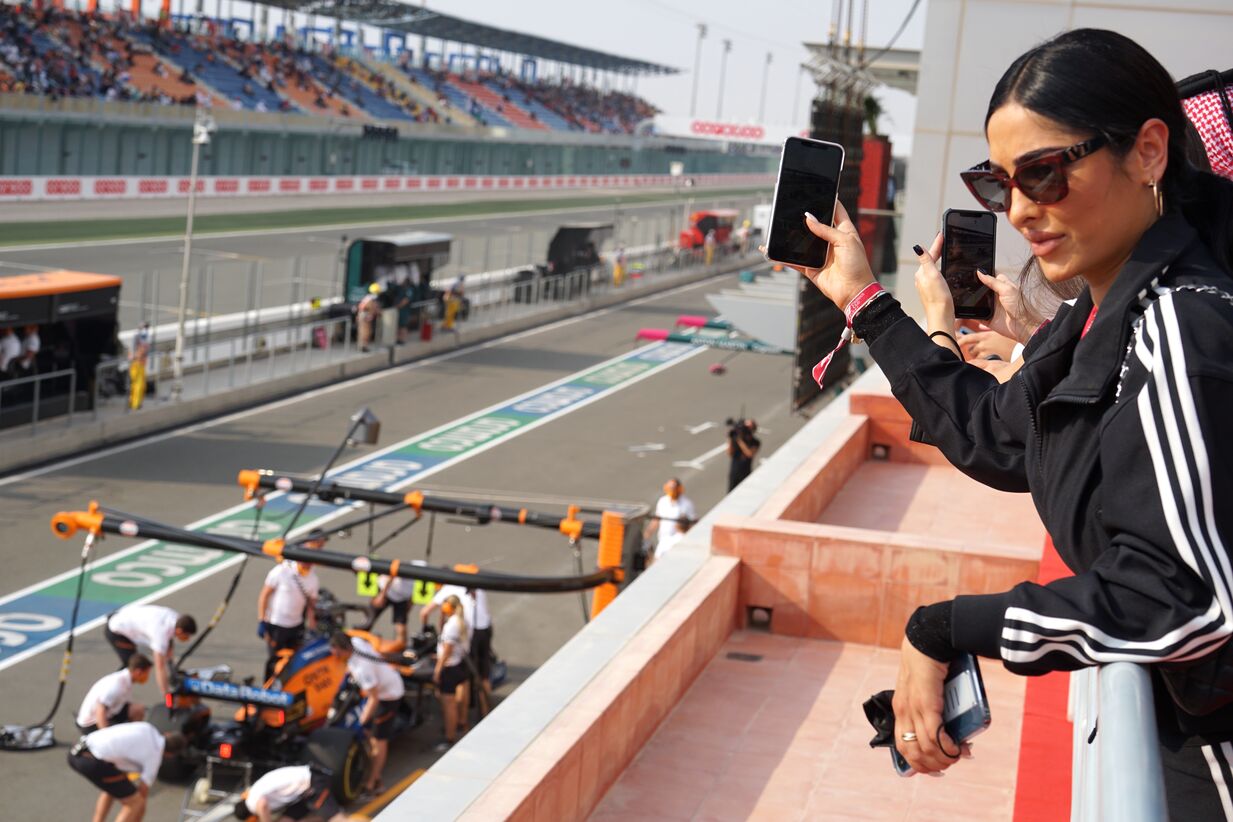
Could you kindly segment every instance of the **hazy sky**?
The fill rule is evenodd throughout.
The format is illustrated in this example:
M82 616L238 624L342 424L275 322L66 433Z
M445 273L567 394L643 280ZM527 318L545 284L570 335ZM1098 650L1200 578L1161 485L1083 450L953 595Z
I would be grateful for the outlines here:
M804 125L808 80L801 82L799 103L794 103L798 65L808 57L802 42L825 40L831 16L831 0L613 0L609 2L549 0L428 0L428 7L460 17L681 68L684 73L667 78L639 80L638 92L671 115L689 115L698 22L705 22L710 30L703 42L698 97L698 115L710 118L716 115L723 39L733 41L727 64L723 113L725 120L757 120L763 71L768 50L773 55L769 73L765 121ZM912 0L868 0L868 45L879 48L894 34L912 5ZM914 108L908 95L883 89L878 93L894 119L883 127L889 132L910 135ZM923 0L896 45L916 49L921 46L927 2Z

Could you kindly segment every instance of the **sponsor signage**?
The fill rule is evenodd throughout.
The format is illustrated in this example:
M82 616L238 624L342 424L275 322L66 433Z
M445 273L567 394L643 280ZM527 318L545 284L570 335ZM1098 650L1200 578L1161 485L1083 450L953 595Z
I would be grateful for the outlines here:
M488 188L567 188L665 186L673 184L675 174L633 176L472 176L303 177L295 176L269 177L199 177L196 192L201 197L289 196L308 193L396 191L400 190L433 191ZM0 202L70 199L107 200L174 198L186 196L192 183L188 177L0 177ZM698 185L736 185L770 183L773 178L770 174L689 175ZM754 142L752 127L711 124L699 127L700 133L693 135Z
M654 119L653 126L654 133L673 136L683 136L729 142L764 144L780 144L789 136L808 136L807 130L781 124L745 123L709 120L700 118L660 116Z
M277 708L288 708L294 703L294 696L289 693L222 681L215 681L192 678L185 678L180 681L179 693L235 702L241 702Z

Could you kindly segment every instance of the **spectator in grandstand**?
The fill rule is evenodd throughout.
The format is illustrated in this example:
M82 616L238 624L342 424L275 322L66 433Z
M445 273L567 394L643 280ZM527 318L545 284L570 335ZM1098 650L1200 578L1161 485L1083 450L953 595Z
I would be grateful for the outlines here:
M144 704L132 702L132 688L134 684L145 684L148 680L152 662L142 654L134 653L125 667L101 678L89 689L79 709L76 719L77 727L85 734L116 724L143 721L145 714Z
M894 704L900 753L921 773L942 771L961 753L939 728L947 662L961 650L1001 659L1010 670L1027 675L1125 661L1150 664L1170 819L1226 820L1230 744L1233 740L1233 620L1227 610L1231 580L1226 545L1233 544L1233 509L1217 500L1233 479L1233 456L1223 415L1233 400L1228 364L1233 358L1233 182L1197 169L1187 161L1186 121L1171 79L1159 62L1134 42L1114 32L1080 29L1063 33L1017 58L995 87L985 122L991 160L964 175L981 204L1002 212L1030 241L1044 277L1054 283L1084 277L1083 294L1033 337L1019 373L1005 386L961 363L956 351L942 351L874 280L855 227L840 206L835 228L807 219L810 230L833 245L830 265L804 272L839 307L862 295L851 319L853 333L866 341L900 401L953 464L995 488L1030 491L1054 544L1074 575L1043 586L1025 582L1002 594L963 596L917 609L907 625ZM925 310L932 330L937 305Z

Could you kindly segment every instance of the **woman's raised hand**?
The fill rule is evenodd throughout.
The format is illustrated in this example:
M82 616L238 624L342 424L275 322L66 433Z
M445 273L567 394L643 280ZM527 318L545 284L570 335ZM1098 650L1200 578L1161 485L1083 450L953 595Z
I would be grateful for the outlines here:
M986 324L990 330L1021 343L1026 343L1040 326L1042 319L1034 316L1023 301L1019 287L1004 274L999 274L995 277L982 272L977 272L978 280L993 291L996 297L994 317Z
M942 250L942 234L938 233L927 253L918 246L914 246L914 250L917 254L920 264L915 275L915 283L924 311L927 324L931 331L939 330L953 333L955 324L955 311L951 291L936 262Z
M806 227L816 236L828 242L829 248L826 262L822 268L810 268L793 265L789 266L807 277L817 288L841 310L866 286L875 281L857 230L841 202L836 201L834 227L826 225L807 212L805 216Z

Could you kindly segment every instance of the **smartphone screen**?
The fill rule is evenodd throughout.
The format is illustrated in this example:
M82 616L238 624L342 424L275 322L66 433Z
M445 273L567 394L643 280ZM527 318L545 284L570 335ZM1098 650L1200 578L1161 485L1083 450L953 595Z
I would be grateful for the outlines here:
M773 261L817 268L825 264L829 244L811 233L805 225L805 211L811 212L819 221L829 225L833 222L834 209L845 150L837 144L791 136L784 144L772 211L766 255Z
M953 297L956 318L987 320L993 318L995 299L993 292L981 283L975 274L978 269L988 274L994 272L995 258L996 214L986 211L950 209L945 212L943 230L943 251L941 269Z

